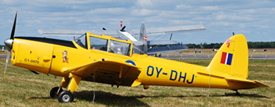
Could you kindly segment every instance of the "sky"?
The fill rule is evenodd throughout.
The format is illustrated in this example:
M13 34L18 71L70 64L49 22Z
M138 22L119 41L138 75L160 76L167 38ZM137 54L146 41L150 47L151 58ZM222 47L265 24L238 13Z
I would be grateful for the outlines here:
M197 44L202 43L219 43L223 42L228 38L232 36L232 31L236 34L245 34L247 41L259 42L262 41L266 42L275 41L274 37L275 29L275 0L190 0L0 0L0 44L3 45L4 40L10 37L13 22L16 11L18 11L17 24L15 34L15 36L39 36L44 37L36 31L39 29L63 29L84 30L88 29L95 30L102 30L103 27L109 30L120 30L120 20L126 26L126 30L139 29L142 22L145 24L146 28L170 27L174 26L195 25L203 25L208 29L204 31L179 33L180 34L174 34L172 39L185 44L189 43L193 43ZM159 40L167 40L170 38L170 34L163 35L149 36L148 39ZM74 37L57 37L63 39L72 40Z

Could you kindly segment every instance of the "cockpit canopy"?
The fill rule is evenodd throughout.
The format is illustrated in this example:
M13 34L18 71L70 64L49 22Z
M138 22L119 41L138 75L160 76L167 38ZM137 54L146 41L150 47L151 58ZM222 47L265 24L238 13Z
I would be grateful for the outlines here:
M134 46L132 42L128 40L124 40L116 39L110 36L102 35L101 36L95 35L91 33L86 33L74 40L80 46L86 49L97 50L109 52L124 55L131 56L133 52L134 53L143 54L143 52L136 47Z

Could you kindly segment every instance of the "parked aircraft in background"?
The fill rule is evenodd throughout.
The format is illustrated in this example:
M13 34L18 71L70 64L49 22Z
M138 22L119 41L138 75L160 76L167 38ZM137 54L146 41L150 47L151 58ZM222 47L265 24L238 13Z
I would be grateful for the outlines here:
M125 31L126 26L123 26L119 31L113 31L107 30L104 27L102 31L94 30L45 30L39 29L38 32L43 35L62 36L79 36L83 34L88 31L92 31L94 35L95 34L101 35L102 34L109 35L115 38L119 39L123 39L132 41L143 53L150 54L162 53L167 52L178 51L187 50L188 48L186 45L182 44L178 44L178 42L176 41L171 40L173 32L174 33L178 33L194 31L206 30L206 27L202 25L179 26L170 27L166 27L150 29L146 30L143 22L141 25L140 31L136 30ZM147 35L160 35L162 34L171 34L170 40L147 40ZM163 45L160 47L155 47L155 46ZM136 35L138 35L138 38L136 38Z

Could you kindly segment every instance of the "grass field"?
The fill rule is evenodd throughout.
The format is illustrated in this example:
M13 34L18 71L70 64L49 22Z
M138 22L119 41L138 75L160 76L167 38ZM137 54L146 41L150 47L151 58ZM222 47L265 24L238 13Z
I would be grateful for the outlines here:
M0 53L1 54L7 54L7 51L2 52L1 50Z
M275 66L275 60L250 60L249 67L250 71L249 75L249 79L254 80L258 80L271 86L271 88L260 88L245 90L240 90L241 96L236 96L234 91L231 90L221 89L195 88L185 87L150 86L149 90L144 90L142 86L132 87L121 86L117 88L110 85L81 81L78 91L74 93L75 98L74 102L65 104L61 103L58 103L57 99L52 99L49 97L49 93L52 88L59 85L62 78L60 77L55 78L54 76L42 74L37 75L27 70L15 66L9 65L6 75L0 72L0 106L71 106L145 106L219 106L245 106L249 107L254 106L275 106ZM207 66L210 60L177 60L200 65ZM0 59L0 70L4 72L5 59ZM95 101L93 104L93 94L95 92ZM208 93L210 97L206 97Z

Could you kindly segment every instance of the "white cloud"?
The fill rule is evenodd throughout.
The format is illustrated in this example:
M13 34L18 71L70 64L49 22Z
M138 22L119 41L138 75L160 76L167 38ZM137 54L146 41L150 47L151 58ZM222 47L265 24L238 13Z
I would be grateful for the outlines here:
M171 18L169 19L174 18L179 18L184 19L182 18L190 17L189 13L184 11L160 11L160 14L158 16L161 18Z
M247 27L246 26L244 23L240 23L239 25L238 23L238 27L243 28Z
M127 12L127 9L123 8L100 8L92 10L88 13L93 14L121 14Z
M168 20L169 23L179 25L189 25L198 24L198 22L196 22L189 20Z
M165 0L138 0L134 1L124 0L59 0L39 0L35 1L27 0L2 0L0 8L1 19L0 22L2 26L0 26L3 35L9 35L16 9L19 11L18 17L17 30L16 29L17 34L31 34L34 32L38 32L34 29L52 28L53 29L59 28L70 29L79 29L86 28L93 29L95 28L100 29L104 27L117 30L121 21L126 25L128 30L139 28L141 22L147 23L145 25L158 27L195 24L203 24L207 27L207 31L203 31L203 35L207 36L212 35L218 35L227 33L231 35L231 31L244 30L248 35L263 34L264 31L266 35L270 36L274 34L275 25L275 10L274 6L275 2L270 0L259 1L255 0L249 1L239 1L235 0L231 1L215 0L208 0L199 2L195 1L191 1L173 0L169 1ZM192 35L198 35L198 33L192 33ZM186 38L184 39L193 40L190 38ZM1 40L4 37L0 37Z
M251 21L255 20L254 16L250 15L246 15L240 14L230 13L224 14L224 12L219 13L215 14L215 19L218 20L224 20L239 21Z
M153 6L152 1L150 0L137 0L137 5L143 7L148 7Z
M259 27L261 28L268 29L271 27L268 25L260 25Z
M236 23L226 22L221 21L217 22L212 22L208 25L211 26L231 26L235 24Z
M206 11L213 10L217 10L221 9L217 6L203 6L199 8L205 11L206 9Z
M192 8L192 6L183 4L179 4L181 5L176 5L176 9L188 9Z
M131 15L136 16L145 16L154 15L158 13L160 13L156 10L152 10L144 9L135 9L131 11Z
M275 14L275 8L254 8L256 9L252 8L254 9L248 9L238 10L237 12L240 14L252 14L257 16L260 15L267 14L271 14L269 15Z

